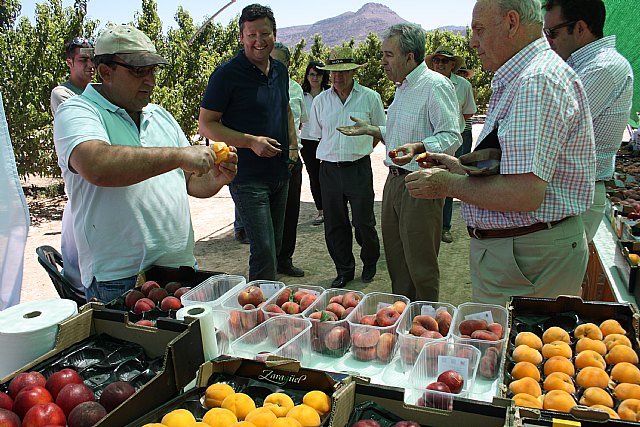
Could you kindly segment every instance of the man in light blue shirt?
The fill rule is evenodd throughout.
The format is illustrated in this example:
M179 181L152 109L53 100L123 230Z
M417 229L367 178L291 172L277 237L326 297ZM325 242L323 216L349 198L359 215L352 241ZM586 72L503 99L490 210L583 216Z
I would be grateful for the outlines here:
M588 242L593 239L604 213L606 195L604 181L611 179L614 171L615 155L621 144L625 128L629 118L633 94L633 73L629 63L615 48L615 35L603 37L603 30L606 14L605 5L602 0L548 0L545 5L544 32L552 48L576 71L585 87L592 118L595 141L596 167L596 179L593 206L582 215Z
M154 265L173 267L194 266L196 262L193 254L194 238L187 195L205 198L215 194L236 176L237 157L233 149L227 161L216 165L214 152L207 146L191 146L175 119L160 106L149 103L155 83L155 72L158 65L168 63L156 51L150 39L136 28L126 25L118 25L106 29L96 41L94 62L102 84L89 84L83 94L71 98L59 107L54 125L55 146L68 194L78 252L82 283L86 288L86 300L110 301L135 285L137 274Z

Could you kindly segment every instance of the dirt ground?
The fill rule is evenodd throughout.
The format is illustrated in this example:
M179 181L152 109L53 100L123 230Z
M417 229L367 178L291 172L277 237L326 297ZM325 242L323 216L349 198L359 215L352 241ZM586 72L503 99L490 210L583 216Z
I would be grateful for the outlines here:
M195 254L200 267L205 270L222 271L247 277L248 267L249 245L242 245L233 239L234 207L228 188L224 189L211 199L190 199L191 214L196 241ZM49 245L59 250L60 244L61 218L65 197L33 197L30 193L52 184L55 180L30 178L25 185L32 221L26 245L21 302L58 297L56 292L46 272L38 263L35 251L40 245ZM281 281L288 284L312 284L328 287L335 276L335 268L326 248L322 226L314 226L310 223L316 213L309 187L308 176L304 170L301 199L301 207L294 264L306 271L303 278L280 277ZM450 244L442 243L439 259L441 277L440 300L456 305L470 300L470 283L468 263L469 239L460 214L459 203L455 201L452 224L454 242ZM358 257L359 248L354 240L354 254L356 258L356 279L348 284L347 288L369 292L375 291L391 292L391 285L383 252L378 263L378 273L370 284L363 284L359 278L362 266ZM388 172L383 164L384 146L379 144L372 155L374 183L376 197L375 208L380 239L382 243L379 221L383 186ZM480 132L480 127L474 124L474 137Z

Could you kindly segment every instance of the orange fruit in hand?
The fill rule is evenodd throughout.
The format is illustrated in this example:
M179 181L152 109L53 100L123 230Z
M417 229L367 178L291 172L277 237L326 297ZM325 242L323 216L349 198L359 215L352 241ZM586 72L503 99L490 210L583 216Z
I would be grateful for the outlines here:
M214 162L215 164L219 164L227 160L229 155L230 150L226 143L222 142L213 142L210 146L214 153L216 158Z
M235 393L235 391L230 385L223 383L216 383L208 386L205 392L204 407L209 408L220 407L223 400L228 396Z
M303 398L303 403L313 408L321 415L327 413L331 410L331 398L325 393L319 390L314 390L305 394Z
M272 411L277 417L285 417L289 410L294 407L294 403L290 396L284 393L272 393L266 397L263 403L263 407L268 409Z
M213 408L206 412L202 420L205 423L212 427L229 427L234 424L238 421L236 415L228 409L220 408Z
M243 393L235 393L228 396L222 401L221 407L229 410L234 413L237 418L241 420L245 418L247 414L256 408L255 403L247 394Z
M309 406L304 404L294 406L287 414L286 417L290 417L295 419L301 423L302 427L316 427L320 425L320 417L317 411L313 408Z

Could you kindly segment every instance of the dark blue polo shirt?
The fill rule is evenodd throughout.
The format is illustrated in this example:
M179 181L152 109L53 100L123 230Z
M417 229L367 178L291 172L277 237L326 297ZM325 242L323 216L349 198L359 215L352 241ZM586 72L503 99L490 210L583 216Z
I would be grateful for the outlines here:
M262 182L276 182L289 179L289 172L287 166L289 141L287 108L289 100L288 89L288 73L286 67L278 61L271 60L268 77L247 59L243 49L229 61L217 67L210 77L201 106L206 109L222 113L221 123L228 128L251 135L271 137L280 143L282 151L280 155L271 158L258 156L250 148L238 148L238 171L234 182L239 183Z

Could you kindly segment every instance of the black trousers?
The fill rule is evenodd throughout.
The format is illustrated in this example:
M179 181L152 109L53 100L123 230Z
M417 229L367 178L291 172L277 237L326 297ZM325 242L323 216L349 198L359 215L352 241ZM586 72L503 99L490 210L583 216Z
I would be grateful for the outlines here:
M277 257L278 267L286 267L292 265L292 257L294 253L296 244L298 219L299 219L303 164L300 158L297 163L292 167L289 183L288 194L286 206L282 241L282 245Z
M373 208L374 202L373 177L370 158L367 156L349 165L321 161L319 174L322 192L325 238L328 250L339 275L354 275L355 261L352 251L353 240L352 225L355 229L355 238L361 248L360 257L364 265L375 265L380 257L380 244L376 227L376 222ZM352 220L349 220L348 204L351 208Z
M302 139L302 148L300 153L302 157L309 176L310 188L315 205L317 210L323 210L321 191L321 187L319 179L319 172L320 162L315 155L320 141Z

